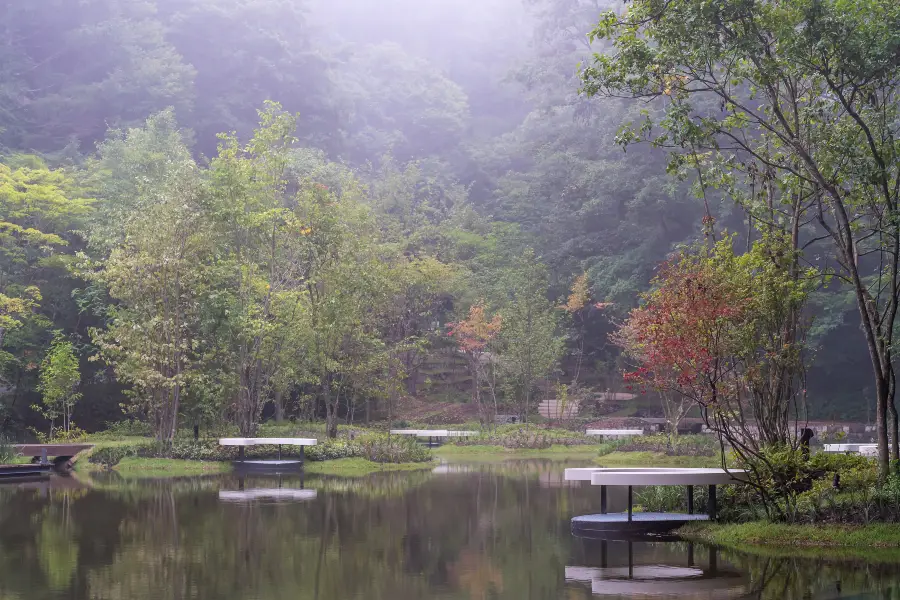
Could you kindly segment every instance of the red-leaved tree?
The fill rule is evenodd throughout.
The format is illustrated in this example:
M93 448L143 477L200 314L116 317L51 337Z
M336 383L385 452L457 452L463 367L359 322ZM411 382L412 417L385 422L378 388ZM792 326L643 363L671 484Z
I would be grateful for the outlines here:
M780 472L779 460L772 456L799 456L800 419L805 418L805 333L809 323L802 318L802 310L815 279L815 272L798 273L790 268L794 257L784 241L771 235L755 244L750 252L736 256L730 236L710 246L697 246L684 250L662 265L640 307L633 310L612 338L636 365L624 376L630 384L687 399L699 409L707 426L717 434L723 449L729 448L752 473L752 479L768 508L782 509L777 502L769 502L771 491L784 500L794 492L796 471Z
M490 351L490 344L501 330L502 321L499 314L490 319L487 318L483 303L479 302L472 306L466 319L448 324L448 335L454 339L459 349L466 358L472 379L472 400L478 408L483 424L486 420L481 399L481 387L483 382L488 380L487 371L494 362L495 358ZM496 414L496 394L492 393L494 414ZM495 388L491 384L491 391Z

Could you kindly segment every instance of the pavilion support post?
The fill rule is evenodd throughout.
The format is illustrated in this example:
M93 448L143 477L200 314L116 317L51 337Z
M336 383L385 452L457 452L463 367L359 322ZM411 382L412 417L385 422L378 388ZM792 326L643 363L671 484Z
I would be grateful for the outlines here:
M608 564L608 543L605 539L601 541L601 568L607 568Z
M687 485L687 498L688 514L693 515L694 513L694 485Z
M604 484L601 487L601 494L600 498L601 508L601 514L607 514L607 488Z
M280 443L278 446L278 460L281 461L282 459L282 446Z
M628 497L627 501L628 505L628 522L631 522L633 517L633 490L632 486L628 486Z
M305 446L300 446L300 455L301 465L305 463Z
M709 519L712 521L716 520L717 514L716 485L709 485L708 502L708 511Z
M238 457L241 462L245 462L245 447L243 446L239 446L239 457Z
M633 543L630 539L628 542L628 553L629 575L629 579L634 579L634 562Z

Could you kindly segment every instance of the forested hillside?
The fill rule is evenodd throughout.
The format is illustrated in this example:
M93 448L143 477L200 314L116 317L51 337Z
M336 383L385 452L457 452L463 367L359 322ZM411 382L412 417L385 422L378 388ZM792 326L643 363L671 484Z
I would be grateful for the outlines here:
M704 214L744 246L752 224L721 185L698 188L697 171L672 169L666 149L649 144L622 147L620 126L641 120L654 105L606 94L583 94L579 69L610 42L587 38L603 11L620 5L608 0L49 0L5 3L0 8L0 373L0 433L20 438L29 430L97 428L130 416L149 421L160 438L171 438L178 427L228 422L251 434L261 418L324 417L332 430L339 419L391 418L402 397L472 403L485 421L498 412L529 414L545 396L593 399L602 391L622 391L625 362L607 336L638 303L660 264L676 247L702 239ZM870 366L852 294L837 280L811 293L813 362L807 378L810 415L825 418L874 419Z

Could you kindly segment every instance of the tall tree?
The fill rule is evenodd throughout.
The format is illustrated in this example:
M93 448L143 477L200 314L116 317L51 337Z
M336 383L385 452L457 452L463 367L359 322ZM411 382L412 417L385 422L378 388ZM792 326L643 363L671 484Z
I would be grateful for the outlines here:
M72 425L71 416L75 403L80 399L81 393L77 391L81 380L79 361L72 343L64 338L58 338L52 343L49 351L41 364L39 390L42 395L42 405L41 410L51 421L50 436L54 437L54 420L61 415L63 419L62 429L65 433L69 432Z
M781 186L808 200L816 215L806 239L825 239L840 279L853 289L873 372L881 473L886 475L889 465L889 429L894 439L893 458L900 458L897 417L889 428L889 413L896 415L893 345L900 292L900 165L897 142L900 126L900 66L895 59L900 49L900 5L876 0L727 0L722 2L637 0L621 15L605 14L591 37L611 40L614 49L609 54L597 54L582 75L588 95L637 97L656 101L664 115L656 120L648 113L619 139L626 143L650 137L657 146L676 148L675 161L731 173L736 188L751 189L759 185Z
M94 202L85 196L68 170L51 170L38 158L31 156L13 156L0 166L0 373L8 388L0 405L3 429L23 416L21 399L34 390L39 359L53 338L54 320L62 321L62 315L75 313L69 295L73 287L68 270L74 260L73 255L84 243L76 231L82 229L93 211Z
M116 207L103 209L123 216L117 223L121 233L113 236L107 228L111 223L98 227L94 243L109 253L97 261L86 260L83 274L87 279L105 286L114 302L107 310L108 327L93 329L93 336L102 356L113 365L119 381L131 385L132 411L149 418L160 440L172 440L177 430L181 404L197 361L199 325L205 297L209 290L206 266L211 248L210 223L204 218L205 188L201 173L176 134L172 116L168 114L151 118L144 129L133 129L101 146L101 159L96 165L99 178L108 182L100 187L105 191L104 203ZM154 179L144 184L130 180L135 171L153 173ZM136 191L137 197L117 195L123 189ZM120 212L120 203L131 209ZM154 144L160 140L167 140L163 146Z
M550 376L557 366L563 351L563 339L558 329L558 312L555 307L547 298L547 279L546 268L537 258L532 250L528 250L513 266L504 281L507 295L501 302L500 313L503 319L501 334L502 354L501 367L505 374L505 380L514 395L520 416L525 419L533 406L534 395L540 381Z
M238 379L234 410L241 433L250 436L257 428L262 410L269 397L271 382L279 366L280 349L286 334L278 318L278 311L294 312L301 301L300 291L309 271L308 251L304 239L310 226L289 207L287 171L291 146L295 141L296 117L284 112L277 103L269 103L259 112L260 124L249 144L241 145L235 135L223 135L218 155L211 164L212 190L215 200L215 225L223 241L215 267L223 272L228 316L217 335L223 344L223 351L230 353Z
M465 355L469 368L472 381L472 401L478 408L481 418L482 424L492 423L496 414L496 395L494 399L493 414L489 415L485 413L481 397L481 390L486 378L486 373L497 360L496 356L491 351L490 344L502 330L502 319L499 315L495 315L489 320L485 313L485 307L481 302L470 307L467 318L454 323L448 323L449 335L455 340L460 351Z

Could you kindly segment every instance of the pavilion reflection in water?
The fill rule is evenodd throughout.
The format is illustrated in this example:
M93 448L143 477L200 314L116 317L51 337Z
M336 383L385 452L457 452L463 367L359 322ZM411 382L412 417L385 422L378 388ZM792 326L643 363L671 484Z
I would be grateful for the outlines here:
M236 477L237 489L220 489L218 495L220 502L245 504L264 501L273 502L303 502L313 500L317 497L317 489L305 489L305 479L302 470L297 476L288 476L282 475L265 477L240 474Z
M744 573L725 563L720 563L716 548L696 548L691 542L663 542L596 540L584 540L580 559L584 564L577 566L565 566L565 577L567 582L591 585L592 595L614 597L646 597L687 598L707 600L738 598L746 595L751 588L750 582Z

